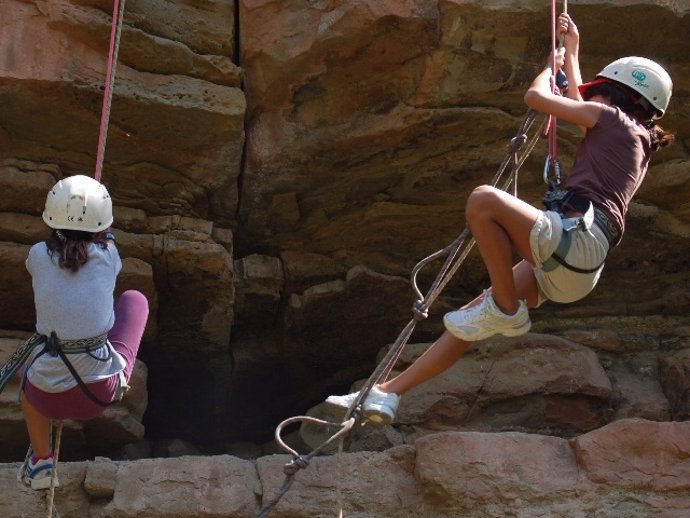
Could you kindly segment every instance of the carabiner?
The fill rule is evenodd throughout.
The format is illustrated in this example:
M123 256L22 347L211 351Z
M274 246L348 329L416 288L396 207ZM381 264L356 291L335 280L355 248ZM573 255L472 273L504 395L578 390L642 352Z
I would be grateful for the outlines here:
M560 164L558 160L554 160L550 154L546 158L544 166L543 175L543 179L546 184L550 186L554 185L558 186L561 180L560 171ZM549 176L552 166L554 171L553 180Z

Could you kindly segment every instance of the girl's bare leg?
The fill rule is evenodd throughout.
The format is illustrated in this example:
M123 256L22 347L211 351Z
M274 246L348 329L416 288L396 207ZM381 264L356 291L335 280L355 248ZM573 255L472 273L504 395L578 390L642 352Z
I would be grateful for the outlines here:
M519 300L525 298L524 294L520 294L514 278L513 265L513 253L517 252L521 257L529 262L533 261L529 239L531 230L541 211L504 191L490 186L480 186L473 191L468 199L466 210L466 219L488 272L490 278L494 302L505 314L514 314L518 308Z
M38 457L45 457L51 454L50 437L50 419L44 416L37 411L26 398L22 392L21 401L24 412L27 429L34 454Z
M411 365L404 371L397 376L379 385L379 389L385 392L393 392L397 394L401 394L433 378L447 369L460 359L472 343L463 341L445 331L434 344ZM512 270L513 277L512 282L516 288L517 297L526 300L529 307L536 307L538 300L538 290L532 267L527 261L521 261ZM466 306L477 304L482 297L478 297Z

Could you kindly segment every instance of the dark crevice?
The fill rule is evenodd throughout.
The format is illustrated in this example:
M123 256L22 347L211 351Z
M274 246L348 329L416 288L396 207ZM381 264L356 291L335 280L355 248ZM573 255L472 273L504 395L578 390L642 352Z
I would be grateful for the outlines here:
M237 203L235 217L237 224L236 230L239 230L240 224L240 216L241 212L247 155L247 120L248 107L245 108L244 133L238 174L237 179ZM240 16L241 9L240 2L235 2L233 62L242 69L241 55L242 55L240 47L241 43L240 32L241 23ZM241 88L245 95L245 99L247 99L246 90L246 83L243 73Z

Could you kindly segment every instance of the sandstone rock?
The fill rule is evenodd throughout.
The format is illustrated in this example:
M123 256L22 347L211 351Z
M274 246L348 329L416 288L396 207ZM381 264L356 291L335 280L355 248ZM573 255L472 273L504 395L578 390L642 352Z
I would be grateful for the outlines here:
M25 262L30 248L29 245L0 241L0 264L4 265L0 271L0 329L34 330L35 326L35 320L33 296L31 285L31 278L25 266Z
M334 512L361 518L464 516L475 518L510 516L525 518L540 516L580 518L595 515L610 518L684 517L690 504L689 486L687 423L659 423L636 419L619 421L569 441L558 437L519 433L445 432L426 436L409 445L392 448L384 452L363 452L314 457L304 469L298 470L290 487L270 510L269 516L299 518L332 516ZM56 509L78 516L111 517L252 517L273 502L286 479L283 469L292 459L288 454L262 457L253 462L225 455L210 457L184 457L172 459L148 459L135 462L109 462L106 458L87 463L60 463L61 488L56 493ZM16 488L16 464L0 464L0 492L13 497L0 499L0 515L10 518L43 514L44 497L40 493Z
M275 257L254 254L235 261L236 302L240 311L240 315L255 318L273 314L277 311L284 283L284 275L281 260Z
M690 423L662 423L634 419L617 421L601 429L576 438L571 441L578 463L585 471L588 478L595 483L610 485L619 488L665 491L687 491L690 487L690 466L687 461L690 451Z
M96 458L94 462L87 464L86 475L84 482L84 488L90 497L111 499L114 494L118 468L116 464L107 458Z
M50 230L40 218L19 213L0 213L0 240L29 245L32 245L42 239L35 239L38 237L46 239L50 236Z
M323 280L337 276L342 272L337 262L330 257L318 254L305 253L297 251L287 250L281 252L281 258L285 272L286 279L292 281L319 280Z
M688 420L690 417L690 349L684 349L661 360L661 366L662 374L661 379L663 388L670 402L673 418L677 420Z
M144 460L133 463L120 463L118 468L114 497L103 509L104 516L134 517L143 515L155 518L183 517L191 515L201 517L230 516L251 516L256 509L256 471L251 462L225 456L204 458L182 457L168 459ZM198 495L204 495L201 500Z
M514 433L493 434L461 433L448 432L424 437L416 442L416 474L424 492L424 499L441 507L444 512L459 515L471 513L477 516L485 516L492 507L507 511L505 503L496 504L496 494L500 493L502 502L515 502L515 507L520 508L542 499L558 499L558 495L565 495L587 490L587 485L582 483L574 455L567 442L560 438Z
M625 363L617 363L607 371L618 393L614 396L614 405L616 409L615 419L620 419L636 417L657 421L663 421L670 420L671 416L669 401L662 391L657 370L657 359L654 353L640 353L627 357Z
M108 143L108 156L103 177L114 198L123 204L166 213L180 212L205 216L212 212L229 221L237 199L236 185L243 137L244 96L238 88L241 76L228 55L212 57L195 53L186 45L124 26L121 59L117 72ZM15 157L39 155L44 161L53 159L69 170L92 170L97 139L110 19L102 10L64 0L57 2L18 2L13 0L3 3L0 14L8 38L3 40L0 64L0 102L3 106L2 127L12 140L12 151ZM232 11L226 3L217 11L230 18L214 20L215 28L233 20ZM37 40L52 41L55 47L38 49L33 44ZM151 205L146 200L159 197L168 203ZM194 5L186 12L204 16ZM184 19L181 10L173 10L175 19ZM42 107L47 98L51 98L49 111ZM53 131L55 127L69 127L71 131ZM233 163L232 174L228 175L227 163ZM214 143L207 137L212 133L218 138ZM171 153L177 147L185 151ZM202 44L200 50L211 48Z
M414 447L402 446L380 453L363 452L344 455L314 458L307 469L299 471L296 477L302 489L297 492L288 491L275 508L274 516L294 517L325 516L328 511L343 509L343 515L380 516L406 515L419 501L415 478L415 466ZM261 457L256 462L263 490L262 501L265 505L276 495L285 478L282 468L290 459L287 455ZM380 473L385 473L385 479L381 479Z
M30 161L7 158L1 158L0 163L0 189L6 193L11 192L11 195L3 196L0 202L0 212L19 212L31 215L41 215L45 204L45 198L48 192L61 176L59 169L56 165L35 163Z

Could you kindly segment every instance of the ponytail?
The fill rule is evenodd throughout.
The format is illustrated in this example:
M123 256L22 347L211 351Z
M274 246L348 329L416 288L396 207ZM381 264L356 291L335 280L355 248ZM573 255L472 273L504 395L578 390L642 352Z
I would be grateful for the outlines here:
M654 152L671 144L672 144L675 139L675 132L666 130L657 124L653 119L644 123L650 135L651 151Z

